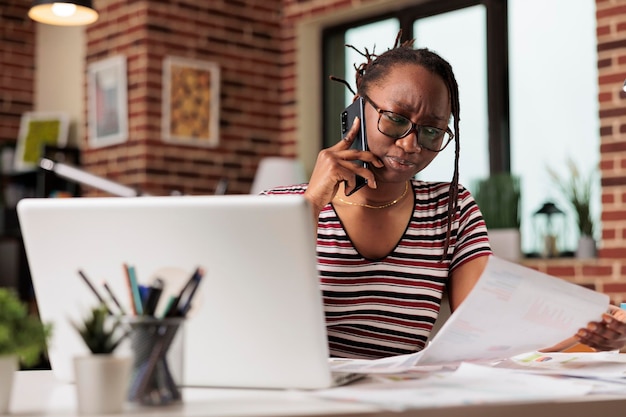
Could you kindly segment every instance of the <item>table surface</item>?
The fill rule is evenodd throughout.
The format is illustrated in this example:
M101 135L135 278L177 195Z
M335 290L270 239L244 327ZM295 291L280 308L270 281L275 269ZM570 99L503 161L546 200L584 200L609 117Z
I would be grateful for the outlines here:
M626 396L586 396L574 400L525 403L507 403L400 410L388 410L372 405L323 399L316 396L313 392L289 390L230 389L210 388L185 388L183 392L184 400L182 404L163 407L142 407L127 403L122 416L146 417L265 416L347 416L354 415L374 417L400 417L411 416L444 417L525 417L559 416L580 417L600 416L605 417L623 417L626 413ZM50 371L20 371L16 373L10 408L11 415L22 416L77 416L74 385L59 382Z

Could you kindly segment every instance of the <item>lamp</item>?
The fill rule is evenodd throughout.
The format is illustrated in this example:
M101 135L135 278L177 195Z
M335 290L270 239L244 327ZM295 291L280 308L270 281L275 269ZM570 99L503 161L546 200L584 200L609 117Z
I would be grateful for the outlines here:
M286 157L265 157L260 162L252 184L250 194L257 194L263 191L276 186L298 184L304 182L306 178L303 165L299 160Z
M30 18L41 23L64 26L74 26L87 25L95 22L98 18L98 13L93 7L91 0L62 0L58 1L50 0L33 0L31 8L27 14Z
M560 231L561 227L555 223L556 215L562 216L565 213L557 207L553 202L548 201L538 210L534 213L534 217L539 220L543 219L543 224L536 224L536 230L542 242L540 245L540 255L545 258L555 257L559 256L559 251L557 245L557 237L562 234Z

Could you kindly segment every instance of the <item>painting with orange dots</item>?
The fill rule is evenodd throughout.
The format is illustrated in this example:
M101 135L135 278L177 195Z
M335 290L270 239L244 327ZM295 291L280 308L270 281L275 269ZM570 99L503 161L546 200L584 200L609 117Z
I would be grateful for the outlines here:
M164 140L168 142L210 147L215 146L219 143L219 101L220 77L219 68L216 63L176 57L168 57L164 59L163 72L163 122L162 131Z

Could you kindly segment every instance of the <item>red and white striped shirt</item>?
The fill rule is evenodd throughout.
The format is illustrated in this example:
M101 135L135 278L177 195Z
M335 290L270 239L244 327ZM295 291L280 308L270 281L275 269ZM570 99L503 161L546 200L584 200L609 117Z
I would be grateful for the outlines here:
M442 260L446 232L449 183L438 183L413 180L415 209L407 229L396 247L383 259L369 259L362 256L355 248L345 231L332 205L328 204L320 213L317 234L317 248L318 266L327 322L330 352L332 356L355 358L376 358L416 352L425 346L440 309L442 296L451 271L470 259L491 254L485 223L478 207L468 190L459 185L459 202L452 226L450 245L447 256ZM303 194L308 184L284 187L277 187L264 194Z

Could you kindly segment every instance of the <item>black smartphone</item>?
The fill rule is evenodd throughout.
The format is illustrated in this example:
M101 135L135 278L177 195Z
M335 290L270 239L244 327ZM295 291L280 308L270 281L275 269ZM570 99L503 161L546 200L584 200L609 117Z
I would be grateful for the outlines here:
M365 102L362 97L357 97L359 98L343 110L341 114L341 130L342 138L349 131L352 126L354 119L358 116L360 121L360 125L358 135L352 143L351 148L359 150L368 150L364 111ZM356 186L345 196L349 196L367 184L367 180L359 175L356 175ZM361 161L356 161L356 163L365 168L368 168L368 163Z

